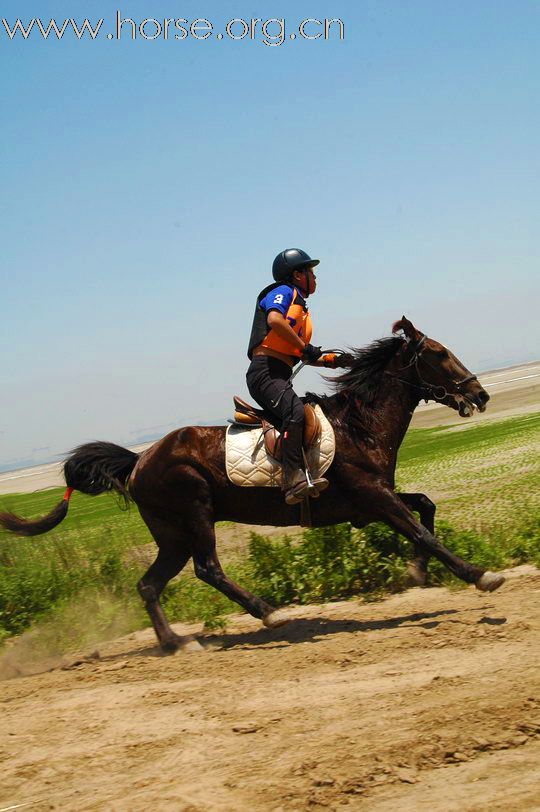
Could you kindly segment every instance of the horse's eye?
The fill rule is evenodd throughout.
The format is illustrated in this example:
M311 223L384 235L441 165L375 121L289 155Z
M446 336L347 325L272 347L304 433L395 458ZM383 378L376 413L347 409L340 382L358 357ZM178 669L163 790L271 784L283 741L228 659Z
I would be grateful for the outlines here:
M446 349L441 349L443 350L437 350L435 354L437 358L441 359L446 358L448 354Z

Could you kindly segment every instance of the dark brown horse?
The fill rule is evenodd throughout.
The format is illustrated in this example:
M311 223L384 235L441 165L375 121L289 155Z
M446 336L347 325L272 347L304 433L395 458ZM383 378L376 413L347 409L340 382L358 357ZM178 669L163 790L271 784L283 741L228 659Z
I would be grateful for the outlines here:
M489 397L477 380L447 348L418 331L404 316L393 328L393 333L403 331L403 335L384 338L354 353L350 368L334 380L336 394L329 396L307 395L305 399L319 404L335 430L336 455L327 475L330 485L321 497L311 503L312 526L326 526L348 521L358 528L380 520L409 539L415 552L408 568L416 583L425 584L429 556L434 556L459 578L484 591L493 591L505 581L502 575L484 571L452 554L434 536L435 505L423 494L395 493L394 478L398 450L420 399L434 400L459 411L462 417L470 416L475 408L483 412ZM216 551L214 525L217 520L284 526L299 524L299 506L287 506L278 488L238 488L228 480L225 465L225 427L186 427L172 432L140 455L109 443L96 442L80 446L67 459L64 469L68 489L64 498L47 516L31 522L6 513L0 514L0 525L20 535L35 535L50 530L65 517L71 489L94 495L111 489L134 501L159 548L157 558L137 585L163 650L171 652L187 642L173 633L158 600L166 584L193 558L196 575L271 627L284 623L283 614L231 581L222 570ZM420 523L412 513L419 512Z

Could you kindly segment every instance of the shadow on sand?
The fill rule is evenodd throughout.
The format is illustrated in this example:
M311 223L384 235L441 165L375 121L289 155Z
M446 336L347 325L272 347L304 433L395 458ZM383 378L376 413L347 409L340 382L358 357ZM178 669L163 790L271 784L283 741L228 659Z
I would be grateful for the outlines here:
M428 628L436 628L441 622L449 620L448 616L460 614L458 610L450 609L426 613L416 613L378 620L363 621L352 619L305 618L293 619L287 624L274 630L262 628L257 631L231 634L225 633L205 636L202 642L207 642L221 649L238 648L242 649L260 646L270 646L274 648L279 644L288 645L296 643L316 642L328 635L344 633L350 634L381 630L392 630L399 627ZM489 607L479 607L471 611L478 612L484 611ZM456 619L450 622L463 623L466 622Z

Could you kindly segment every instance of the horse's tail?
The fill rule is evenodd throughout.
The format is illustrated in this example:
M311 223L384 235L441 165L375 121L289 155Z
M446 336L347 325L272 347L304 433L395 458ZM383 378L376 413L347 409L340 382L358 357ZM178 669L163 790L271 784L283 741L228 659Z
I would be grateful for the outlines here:
M98 495L106 491L116 491L124 500L129 501L127 481L138 459L138 454L109 442L93 442L79 446L71 452L64 465L64 475L67 487L62 500L46 515L34 520L27 520L7 512L0 512L0 527L22 536L32 536L46 533L58 525L67 516L69 499L74 489L89 495Z

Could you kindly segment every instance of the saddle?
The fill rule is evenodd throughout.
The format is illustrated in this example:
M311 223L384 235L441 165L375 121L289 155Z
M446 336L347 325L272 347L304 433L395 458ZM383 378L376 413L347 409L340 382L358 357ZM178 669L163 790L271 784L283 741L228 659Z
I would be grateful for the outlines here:
M237 396L233 397L235 410L233 423L239 424L248 427L262 427L265 449L269 455L279 462L282 458L282 442L281 433L274 424L275 417L262 409L257 409ZM320 436L322 427L314 408L309 404L304 404L304 417L303 446L306 452L316 443Z

